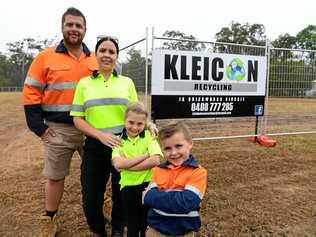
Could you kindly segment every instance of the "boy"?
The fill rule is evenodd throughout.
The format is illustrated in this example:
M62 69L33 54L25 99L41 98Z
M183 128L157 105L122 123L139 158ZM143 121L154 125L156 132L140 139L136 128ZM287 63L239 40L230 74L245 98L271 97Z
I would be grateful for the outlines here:
M147 220L149 227L146 233L146 237L173 236L186 236L184 237L194 236L194 232L198 231L201 225L199 214L200 204L206 189L207 175L207 171L199 165L191 153L192 145L192 138L188 128L183 122L179 122L169 124L161 129L158 136L161 148L166 161L153 169L153 177L152 181L147 189L144 193L144 204L150 206Z
M112 161L115 168L119 170L121 175L120 184L123 208L127 222L127 237L145 237L145 233L147 226L147 216L148 208L142 204L142 193L148 185L152 177L152 167L159 165L162 154L161 150L157 141L151 134L147 127L148 114L141 103L137 102L129 105L126 110L125 115L125 129L124 129L121 137L122 141L122 145L114 149L112 153Z

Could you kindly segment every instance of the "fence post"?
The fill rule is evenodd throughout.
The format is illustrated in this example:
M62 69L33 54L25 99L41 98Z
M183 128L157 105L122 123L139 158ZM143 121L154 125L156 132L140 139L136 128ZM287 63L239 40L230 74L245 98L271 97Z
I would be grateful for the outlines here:
M270 42L267 37L266 39L266 43L265 54L267 62L266 67L266 91L265 102L264 109L265 107L264 116L264 121L262 131L262 132L260 133L265 134L267 133L266 128L267 130L268 116L268 109L269 91L269 80L270 62L270 55L271 51L270 46Z
M145 70L145 97L144 101L146 110L148 111L148 102L147 104L148 98L148 27L146 27L146 53Z

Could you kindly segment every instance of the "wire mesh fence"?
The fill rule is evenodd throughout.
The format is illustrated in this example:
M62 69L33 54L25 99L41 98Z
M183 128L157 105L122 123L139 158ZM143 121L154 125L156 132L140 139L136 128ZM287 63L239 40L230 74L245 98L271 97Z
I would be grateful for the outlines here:
M22 87L0 87L0 92L21 92L22 91Z
M212 42L200 42L196 41L195 48L189 48L186 50L198 50L213 53L218 53L257 56L265 56L267 59L268 71L265 116L260 118L259 123L259 133L263 134L278 135L283 135L307 133L316 133L316 82L315 51L307 50L296 50L269 48L266 46L241 45L228 43ZM255 133L255 117L232 117L230 118L187 119L185 120L193 130L194 136L196 140L243 137L253 136ZM162 125L170 120L157 121L158 125ZM166 41L170 39L156 37L160 40ZM157 48L162 48L158 44ZM162 43L161 45L167 45Z
M305 97L316 96L316 88L313 88L313 83L315 83L316 77L316 64L315 51L301 50L295 50L272 48L270 51L270 60L269 95L279 97Z

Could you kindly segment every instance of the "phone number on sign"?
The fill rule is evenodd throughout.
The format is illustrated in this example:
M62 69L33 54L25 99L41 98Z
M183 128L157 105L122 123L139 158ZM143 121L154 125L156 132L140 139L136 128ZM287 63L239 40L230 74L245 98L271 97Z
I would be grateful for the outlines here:
M229 103L221 102L210 102L212 103L206 102L200 102L194 103L195 102L191 103L191 112L229 112L233 111L233 106L234 108L233 102L227 102Z

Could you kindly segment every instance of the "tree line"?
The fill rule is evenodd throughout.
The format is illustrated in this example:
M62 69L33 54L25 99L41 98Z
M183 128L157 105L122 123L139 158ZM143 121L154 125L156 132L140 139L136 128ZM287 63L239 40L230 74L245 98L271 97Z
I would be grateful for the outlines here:
M7 86L22 86L28 69L35 55L43 49L57 42L56 37L53 39L41 39L27 38L14 42L7 43L8 53L6 54L0 52L0 87ZM215 35L216 42L221 42L239 44L263 46L266 44L265 26L261 24L251 24L247 23L243 24L236 22L231 22L231 24L222 28ZM174 30L167 30L163 35L164 37L183 40L184 41L165 41L160 48L179 50L194 50L192 51L209 50L211 47L212 52L237 53L237 54L246 53L243 49L229 45L219 44L211 45L201 42L193 35ZM300 31L295 35L291 35L287 33L280 35L274 40L271 43L274 48L301 49L316 50L316 25L309 25ZM127 59L122 64L122 73L134 79L137 87L144 89L145 73L145 58L142 54L141 50L137 50L131 47L127 53ZM280 63L280 61L295 57L293 53L289 55L281 54L276 57L276 64ZM315 53L310 53L306 56L304 64L315 60ZM301 65L300 60L295 60ZM278 67L272 70L279 70ZM277 80L277 78L272 78L272 80Z

